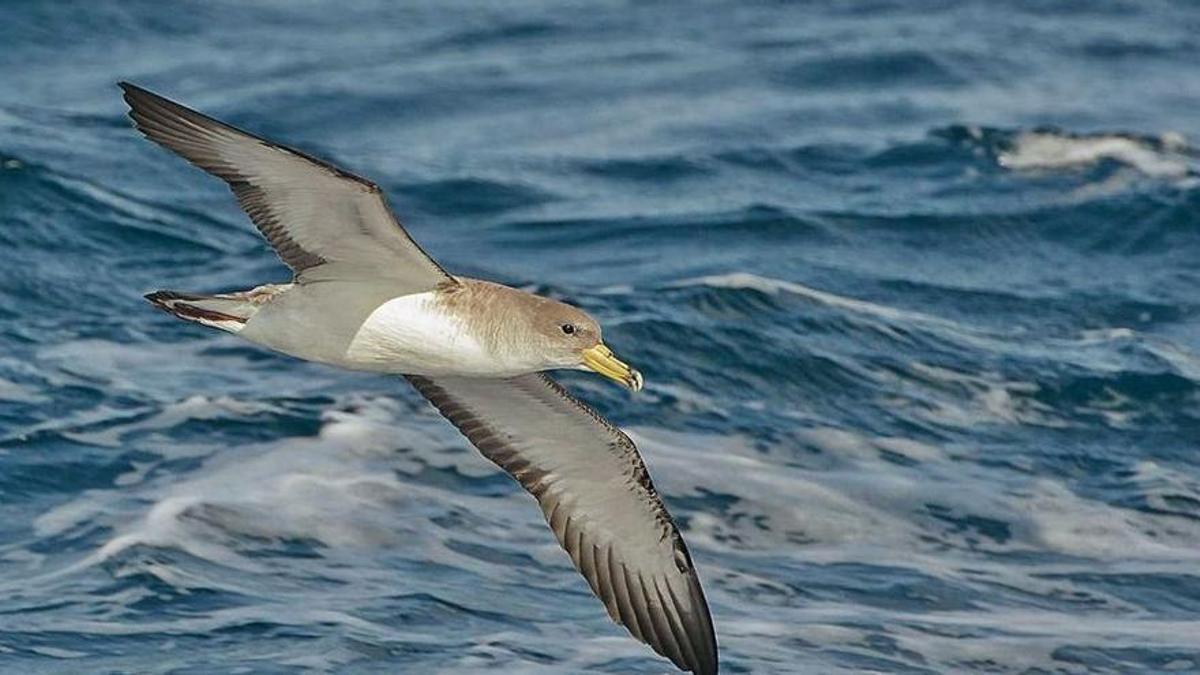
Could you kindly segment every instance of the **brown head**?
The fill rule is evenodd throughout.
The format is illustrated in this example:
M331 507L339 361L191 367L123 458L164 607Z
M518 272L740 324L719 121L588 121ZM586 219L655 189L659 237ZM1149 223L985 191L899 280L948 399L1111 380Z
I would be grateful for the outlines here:
M457 305L461 316L488 317L474 324L475 332L497 352L502 353L533 370L574 369L594 371L635 391L642 389L643 379L640 373L616 357L604 343L598 322L582 310L562 302L489 282L463 279L463 290L446 295L447 305Z

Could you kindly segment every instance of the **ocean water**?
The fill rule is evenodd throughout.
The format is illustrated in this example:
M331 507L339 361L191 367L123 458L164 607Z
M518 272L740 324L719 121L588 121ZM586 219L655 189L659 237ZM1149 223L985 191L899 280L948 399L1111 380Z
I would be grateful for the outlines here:
M724 673L1200 673L1200 144L1200 4L1159 0L1103 2L509 2L15 2L0 4L0 673L663 673L671 667L611 623L551 537L531 499L472 450L404 381L304 364L154 311L140 296L157 288L220 292L288 278L222 185L132 131L114 82L123 78L322 157L380 182L414 237L449 269L573 301L602 319L609 343L644 372L648 387L636 396L584 375L562 379L632 435L689 544L713 609Z

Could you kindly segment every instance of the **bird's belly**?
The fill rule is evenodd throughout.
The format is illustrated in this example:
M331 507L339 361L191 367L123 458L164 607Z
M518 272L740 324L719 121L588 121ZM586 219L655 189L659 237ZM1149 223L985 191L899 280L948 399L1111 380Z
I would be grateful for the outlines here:
M433 293L421 293L394 298L379 306L364 322L352 339L345 353L345 366L369 371L423 375L445 375L499 377L529 372L519 364L508 363L485 347L458 318L445 312L433 299Z

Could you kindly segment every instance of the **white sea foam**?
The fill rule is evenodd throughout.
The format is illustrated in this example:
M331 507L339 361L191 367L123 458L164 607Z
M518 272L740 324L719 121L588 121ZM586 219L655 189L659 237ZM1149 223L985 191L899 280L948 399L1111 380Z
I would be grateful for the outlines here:
M953 322L926 314L904 310L856 299L809 287L800 283L776 279L745 272L733 272L725 274L706 276L682 280L673 284L672 287L684 287L696 285L703 285L718 288L742 288L756 290L763 293L774 295L786 293L802 297L827 306L897 322L914 321L937 323L942 325L955 326Z
M1200 522L1117 507L1081 496L1057 480L1010 474L998 482L996 472L963 460L976 452L970 448L941 448L910 439L870 436L844 429L818 428L800 432L805 441L822 452L820 456L765 454L736 438L699 436L644 429L633 432L667 494L687 494L695 490L739 496L724 520L695 516L691 537L718 551L736 534L737 549L775 550L796 534L812 543L794 550L806 559L860 561L864 547L886 549L891 560L908 557L928 563L926 540L950 540L973 535L948 529L929 517L927 505L935 502L955 516L981 516L1008 526L1007 540L993 542L983 538L973 546L998 551L1041 551L1111 561L1193 564L1200 556L1193 543L1200 538ZM1176 475L1162 491L1197 497L1197 486ZM899 451L916 464L901 466L887 455ZM1140 471L1163 482L1154 465L1146 465ZM745 522L762 522L763 528L742 527Z
M156 413L144 419L99 430L75 431L64 432L64 436L80 442L109 447L118 447L125 437L135 432L169 429L191 420L210 420L246 417L262 413L281 412L277 407L265 403L241 401L230 396L210 397L196 395L179 402L168 404ZM110 420L114 411L105 411ZM130 415L137 414L125 412Z
M1038 390L1037 383L1008 379L998 373L966 373L915 361L908 364L911 371L948 395L923 400L920 406L912 406L909 412L915 416L940 424L961 427L969 427L983 423L1032 424L1048 427L1064 427L1066 423L1054 415L1051 408L1032 397ZM911 406L909 401L897 401L897 405Z
M1002 663L1014 671L1060 663L1051 656L1066 644L1103 649L1116 641L1167 647L1189 644L1195 628L1193 621L1145 620L1138 605L1083 581L1098 572L1190 574L1200 557L1193 542L1200 540L1200 523L1122 508L1081 496L1060 481L985 467L971 460L979 451L968 447L939 447L911 439L872 436L848 429L817 428L800 431L805 444L820 452L784 447L764 452L743 439L639 429L634 434L667 498L699 492L738 496L718 514L693 514L687 536L706 578L722 579L710 595L721 609L722 642L734 649L752 649L764 663L777 658L786 673L790 650L762 654L771 639L805 641L807 669L829 672L862 672L840 664L836 654L856 653L872 659L880 656L869 644L881 634L928 665L955 670L970 662ZM873 607L868 625L856 603L797 597L793 587L803 588L803 576L752 573L759 555L775 570L839 564L898 567L993 598L987 609L919 611ZM1148 462L1137 473L1151 491L1198 496L1197 487L1187 478ZM936 504L951 518L985 518L1005 528L1004 538L993 540L964 526L953 526L930 516L929 504ZM1044 562L1015 565L996 553L1048 555ZM900 466L886 455L899 449L913 464ZM753 614L744 610L749 595L774 601L755 602ZM725 592L743 597L725 602Z
M730 273L686 279L673 283L671 287L707 286L715 288L745 288L772 295L784 293L803 298L820 305L847 312L870 319L872 328L899 341L906 340L897 330L897 326L910 326L935 330L961 341L974 344L989 338L986 334L971 326L926 313L898 308L844 296L810 287L800 283L767 277L745 272Z
M333 546L374 546L396 543L405 528L384 522L383 513L405 497L408 492L391 474L370 472L371 455L391 453L397 442L404 442L379 419L388 406L376 401L354 413L331 413L317 438L296 438L211 458L203 471L185 481L151 488L155 501L147 513L105 544L97 553L102 560L110 558L135 545L169 546L228 565L244 567L249 561L228 551L225 537L312 538ZM156 420L183 418L167 413Z
M400 410L402 404L388 398L354 399L326 414L318 436L289 438L236 448L214 448L199 442L169 449L171 461L186 457L200 460L199 466L183 474L172 472L144 480L148 466L139 466L133 479L118 479L114 490L91 490L42 514L34 524L39 537L59 536L83 525L107 524L116 531L93 554L69 568L46 572L55 577L99 564L115 565L115 575L150 574L177 588L230 585L226 578L203 575L133 552L145 547L172 549L247 575L242 584L270 570L245 550L290 541L318 542L334 561L390 551L496 577L498 571L487 562L448 548L445 531L431 522L452 512L462 512L457 537L479 538L498 548L513 547L552 567L568 564L566 558L546 532L535 504L515 490L510 499L466 495L444 486L406 479L424 471L450 471L466 478L492 475L498 470L469 449L432 410ZM258 409L227 399L192 398L167 408L161 413L104 434L104 440L119 440L132 429L165 429L189 419L219 414L233 415ZM326 570L334 578L342 572Z
M998 160L1002 166L1015 170L1058 170L1090 165L1103 160L1113 160L1126 165L1147 176L1163 178L1184 178L1192 172L1192 163L1182 152L1188 148L1186 142L1181 135L1171 133L1163 134L1156 143L1132 137L1113 134L1075 135L1053 132L1031 131L1017 134L1011 148L1000 153Z

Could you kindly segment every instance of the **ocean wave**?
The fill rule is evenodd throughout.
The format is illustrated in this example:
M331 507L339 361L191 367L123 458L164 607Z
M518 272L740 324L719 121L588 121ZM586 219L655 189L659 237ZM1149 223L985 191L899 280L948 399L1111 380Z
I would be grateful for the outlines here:
M727 274L715 275L680 281L672 286L679 287L699 285L717 288L749 289L770 295L786 293L813 301L826 306L874 317L893 322L919 323L930 324L955 329L963 329L960 325L931 316L846 297L808 287L798 283L769 278L745 272L733 272Z
M951 87L964 86L971 81L969 74L963 72L961 58L923 50L875 51L864 54L829 54L804 60L784 68L776 76L776 81L789 87L808 88L819 82L826 89L898 86L901 82L910 87Z
M403 195L406 203L411 202L414 207L428 213L441 215L472 216L500 213L521 208L539 205L554 200L556 196L530 186L472 177L458 179L450 179L400 187L395 191Z

